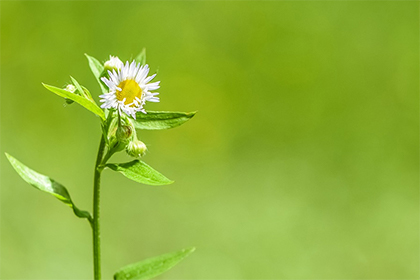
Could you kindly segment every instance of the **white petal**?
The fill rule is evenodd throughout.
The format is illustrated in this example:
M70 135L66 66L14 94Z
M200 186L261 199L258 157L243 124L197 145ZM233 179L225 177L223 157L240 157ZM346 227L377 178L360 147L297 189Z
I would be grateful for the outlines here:
M157 74L154 74L148 77L144 80L144 84L145 82L146 84L153 79L156 75Z

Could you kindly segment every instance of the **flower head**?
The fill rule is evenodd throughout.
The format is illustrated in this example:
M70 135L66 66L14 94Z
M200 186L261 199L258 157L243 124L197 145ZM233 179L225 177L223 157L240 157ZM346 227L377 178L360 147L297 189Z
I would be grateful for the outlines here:
M135 118L136 118L136 112L146 113L146 111L142 108L146 101L155 102L159 102L158 93L150 91L160 88L159 82L148 83L157 75L155 74L147 77L149 70L148 65L139 66L134 60L130 65L128 61L122 67L108 72L110 78L104 77L100 79L109 87L109 92L100 96L103 103L100 107L108 109L113 108L118 109L119 113L123 112Z

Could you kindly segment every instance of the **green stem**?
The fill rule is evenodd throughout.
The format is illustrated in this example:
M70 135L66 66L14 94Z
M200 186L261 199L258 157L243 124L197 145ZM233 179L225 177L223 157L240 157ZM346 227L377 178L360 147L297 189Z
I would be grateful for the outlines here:
M93 246L94 268L94 280L101 280L101 269L100 246L100 178L103 168L100 168L102 161L105 148L105 143L104 136L101 136L101 139L96 161L94 175L94 184L93 207L93 220L92 224L93 240Z

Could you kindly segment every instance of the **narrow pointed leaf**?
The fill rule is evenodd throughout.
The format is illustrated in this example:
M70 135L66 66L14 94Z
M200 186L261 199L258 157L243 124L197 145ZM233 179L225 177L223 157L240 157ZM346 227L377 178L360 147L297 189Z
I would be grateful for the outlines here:
M188 113L180 112L155 111L154 111L148 111L147 114L139 112L136 115L136 119L132 121L134 125L137 129L152 130L160 130L173 128L181 125L186 122L194 116L197 112L192 112Z
M83 96L89 99L94 102L94 101L88 89L81 85L80 84L76 79L71 76L70 77L71 79L78 92L80 93L79 95Z
M126 177L130 179L139 183L150 185L165 185L173 183L173 182L157 171L145 163L139 160L135 160L130 162L119 164L108 164L105 166L113 170L122 173Z
M141 64L139 65L145 65L146 63L146 48L143 48L139 55L137 56L135 60L139 63Z
M62 97L72 100L81 105L90 111L101 117L102 120L105 120L105 115L102 109L97 106L94 102L82 96L70 92L63 89L52 86L51 85L43 84L45 88L46 88L52 92Z
M6 153L6 155L9 161L18 174L28 183L34 187L40 190L51 194L67 205L73 209L74 214L78 217L83 218L87 218L90 222L91 216L89 212L81 210L75 206L66 188L59 183L49 177L36 172L23 164L16 159L10 155Z
M84 55L87 57L89 64L91 70L99 84L103 93L107 93L107 90L105 86L101 80L101 76L104 70L104 67L102 63L101 63L95 58L86 54Z
M95 102L94 99L93 99L91 94L89 90L85 87L81 85L82 90L83 88L84 94L87 98L88 98L93 102Z
M70 77L72 81L72 82L76 88L77 90L80 94L80 95L84 95L84 92L81 86L77 81L78 80L74 79L71 75Z
M157 257L152 258L133 264L124 267L118 271L114 275L114 280L145 280L153 278L165 272L173 267L190 254L196 249L194 248L189 249L185 249L177 252L165 254Z

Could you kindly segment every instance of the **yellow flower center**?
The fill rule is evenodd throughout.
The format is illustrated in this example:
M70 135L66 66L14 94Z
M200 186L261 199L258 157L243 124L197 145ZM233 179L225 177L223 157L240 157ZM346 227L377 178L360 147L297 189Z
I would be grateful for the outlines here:
M137 96L140 100L141 99L142 93L142 91L140 87L136 81L129 79L130 80L125 80L118 85L118 87L122 89L121 91L117 90L116 93L117 99L120 101L125 100L124 104L127 105L134 102L133 101ZM136 105L132 104L131 107L132 107Z

